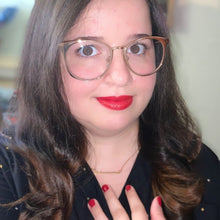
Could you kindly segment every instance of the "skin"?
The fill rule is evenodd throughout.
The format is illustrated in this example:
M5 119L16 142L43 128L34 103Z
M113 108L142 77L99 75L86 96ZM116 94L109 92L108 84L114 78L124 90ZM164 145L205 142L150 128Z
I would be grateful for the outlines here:
M61 60L61 64L65 89L71 111L74 116L86 129L91 136L110 137L131 128L137 128L138 122L138 118L147 105L152 95L156 78L156 74L146 77L141 77L134 74L129 71L123 59L122 52L118 50L114 52L114 57L110 67L106 74L101 79L92 81L82 81L72 78L67 72L63 64L63 60ZM148 11L147 4L143 5L143 1L137 1L141 3L133 5L134 1L120 1L96 0L91 2L84 14L79 18L77 24L70 31L65 40L72 40L81 37L90 36L97 37L111 46L124 45L137 37L135 35L144 33L151 35L151 24ZM96 97L109 96L119 96L121 95L130 95L134 96L132 105L128 108L122 111L115 111L104 107L97 101ZM117 29L117 34L114 33ZM89 108L93 111L88 111Z
M125 191L129 204L131 211L131 219L134 220L148 220L149 218L148 214L146 213L145 209L138 196L135 190L131 185L130 189ZM130 219L126 212L118 200L110 186L108 190L104 192L104 195L108 204L111 214L114 220L130 220ZM151 220L165 220L162 209L161 202L159 202L160 197L155 197L153 201L152 202L151 208L150 210ZM93 199L88 203L88 207L92 215L95 220L106 220L108 219L102 210L97 200Z
M144 77L133 74L126 66L121 50L115 50L111 65L107 72L100 79L91 81L80 81L70 76L66 69L62 55L60 61L61 70L64 86L70 109L74 117L84 126L90 145L88 146L87 163L98 170L118 170L122 165L122 161L125 161L133 154L120 174L96 175L97 180L101 186L107 183L111 188L105 195L113 215L119 208L122 218L115 217L114 219L128 219L127 215L123 208L117 200L136 159L137 153L134 154L138 147L138 137L139 117L150 101L154 88L156 80L156 74ZM111 46L124 46L129 42L137 38L137 34L143 34L152 35L149 8L144 0L93 0L79 18L75 26L70 30L65 39L66 41L73 40L80 37L86 37L90 36L95 37ZM97 97L114 96L121 96L128 95L133 96L133 102L129 107L123 110L113 110L105 107L97 101ZM147 214L144 209L133 188L127 195L129 200L135 199L142 208L139 210L142 218L137 218L136 211L132 212L134 219L148 219ZM90 209L95 219L105 219L101 209L96 200L96 206ZM114 203L116 204L115 209L110 205ZM164 218L157 218L157 220L164 219Z
M115 50L111 65L107 72L100 79L91 81L80 81L70 76L65 67L62 55L61 58L61 69L65 91L71 112L74 116L85 128L90 145L88 147L87 161L90 167L103 171L118 170L122 165L138 148L138 137L139 117L150 101L154 88L156 80L156 74L144 77L133 74L127 67L122 54L122 50ZM72 28L66 36L65 40L73 40L80 37L86 37L91 36L97 38L113 47L124 45L137 38L137 34L143 34L152 35L149 9L144 0L103 0L93 0L88 6L84 12L78 19L77 23ZM98 175L97 179L101 186L106 183L111 185L118 197L129 174L135 161L137 153L126 164L118 179L118 175ZM129 95L133 96L133 102L128 108L118 111L106 108L97 101L97 97L114 96L120 96L123 95ZM120 148L118 147L120 142Z

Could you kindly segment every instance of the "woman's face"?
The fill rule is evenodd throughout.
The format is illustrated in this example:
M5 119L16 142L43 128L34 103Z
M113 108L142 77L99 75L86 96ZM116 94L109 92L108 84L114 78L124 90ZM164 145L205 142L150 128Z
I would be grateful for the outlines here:
M110 135L117 134L127 129L138 127L138 118L148 104L151 98L155 84L156 78L156 74L148 76L138 76L131 72L127 67L123 57L122 50L114 50L113 59L108 71L99 79L90 81L80 81L70 76L65 67L62 55L61 58L61 70L65 91L72 114L86 129L90 133L100 135ZM145 0L92 0L89 4L85 11L78 19L76 24L69 32L64 40L73 40L82 37L92 37L97 38L106 43L112 47L117 46L122 46L135 39L141 34L152 35L151 27L150 12Z

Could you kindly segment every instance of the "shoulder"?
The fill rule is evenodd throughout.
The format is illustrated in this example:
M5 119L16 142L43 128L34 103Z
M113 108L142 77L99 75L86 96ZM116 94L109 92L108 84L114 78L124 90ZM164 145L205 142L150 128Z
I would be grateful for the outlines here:
M9 165L13 163L14 161L14 153L11 149L12 143L12 137L7 135L6 133L1 132L0 135L0 165L1 171L4 171L6 167L6 170L8 170Z
M205 184L205 190L202 199L201 203L199 205L196 209L196 215L197 219L201 220L206 219L218 220L220 217L220 165L219 160L215 153L208 147L206 145L202 145L201 151L200 152L197 158L194 163L195 170L197 171L204 180Z
M7 170L13 167L18 163L22 163L23 160L21 156L15 152L12 148L16 146L15 145L12 135L6 132L0 132L0 162L1 166L0 167L5 168L2 170Z
M11 198L16 199L17 199L23 196L23 195L26 191L27 183L27 179L26 175L24 171L25 167L24 160L21 155L15 152L16 151L11 148L15 147L14 143L13 138L6 133L1 133L0 136L0 187L6 187L3 189L9 193L7 196L10 194Z
M220 181L220 163L218 158L216 155L210 148L203 144L201 148L201 150L197 158L194 162L193 164L196 170L204 177L211 180L212 178L213 180L215 179L219 181Z

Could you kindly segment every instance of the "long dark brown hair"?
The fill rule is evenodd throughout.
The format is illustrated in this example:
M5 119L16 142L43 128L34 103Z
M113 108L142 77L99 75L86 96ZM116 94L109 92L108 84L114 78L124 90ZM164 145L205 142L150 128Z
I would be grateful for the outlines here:
M29 22L21 63L18 84L18 119L15 139L18 146L17 150L25 159L30 192L20 201L25 201L26 209L19 219L69 219L72 211L74 191L73 176L84 160L87 150L87 140L83 127L76 121L71 113L65 96L59 63L59 54L58 45L64 38L88 4L90 0L36 0ZM191 170L190 164L197 156L200 150L200 139L196 128L185 106L177 85L169 48L168 45L164 64L157 74L157 79L152 99L140 118L140 128L139 137L141 146L151 162L153 171L152 184L154 195L160 195L166 208L165 212L181 217L191 212L201 199L202 182ZM147 0L150 9L153 35L168 37L165 20L155 0Z

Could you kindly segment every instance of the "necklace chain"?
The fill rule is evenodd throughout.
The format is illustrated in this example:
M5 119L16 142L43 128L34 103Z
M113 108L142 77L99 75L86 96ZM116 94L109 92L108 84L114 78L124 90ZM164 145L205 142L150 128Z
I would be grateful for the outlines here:
M139 148L125 161L119 170L113 171L99 171L94 168L91 168L93 172L95 175L98 174L120 174L122 171L124 167L127 163L139 150Z

